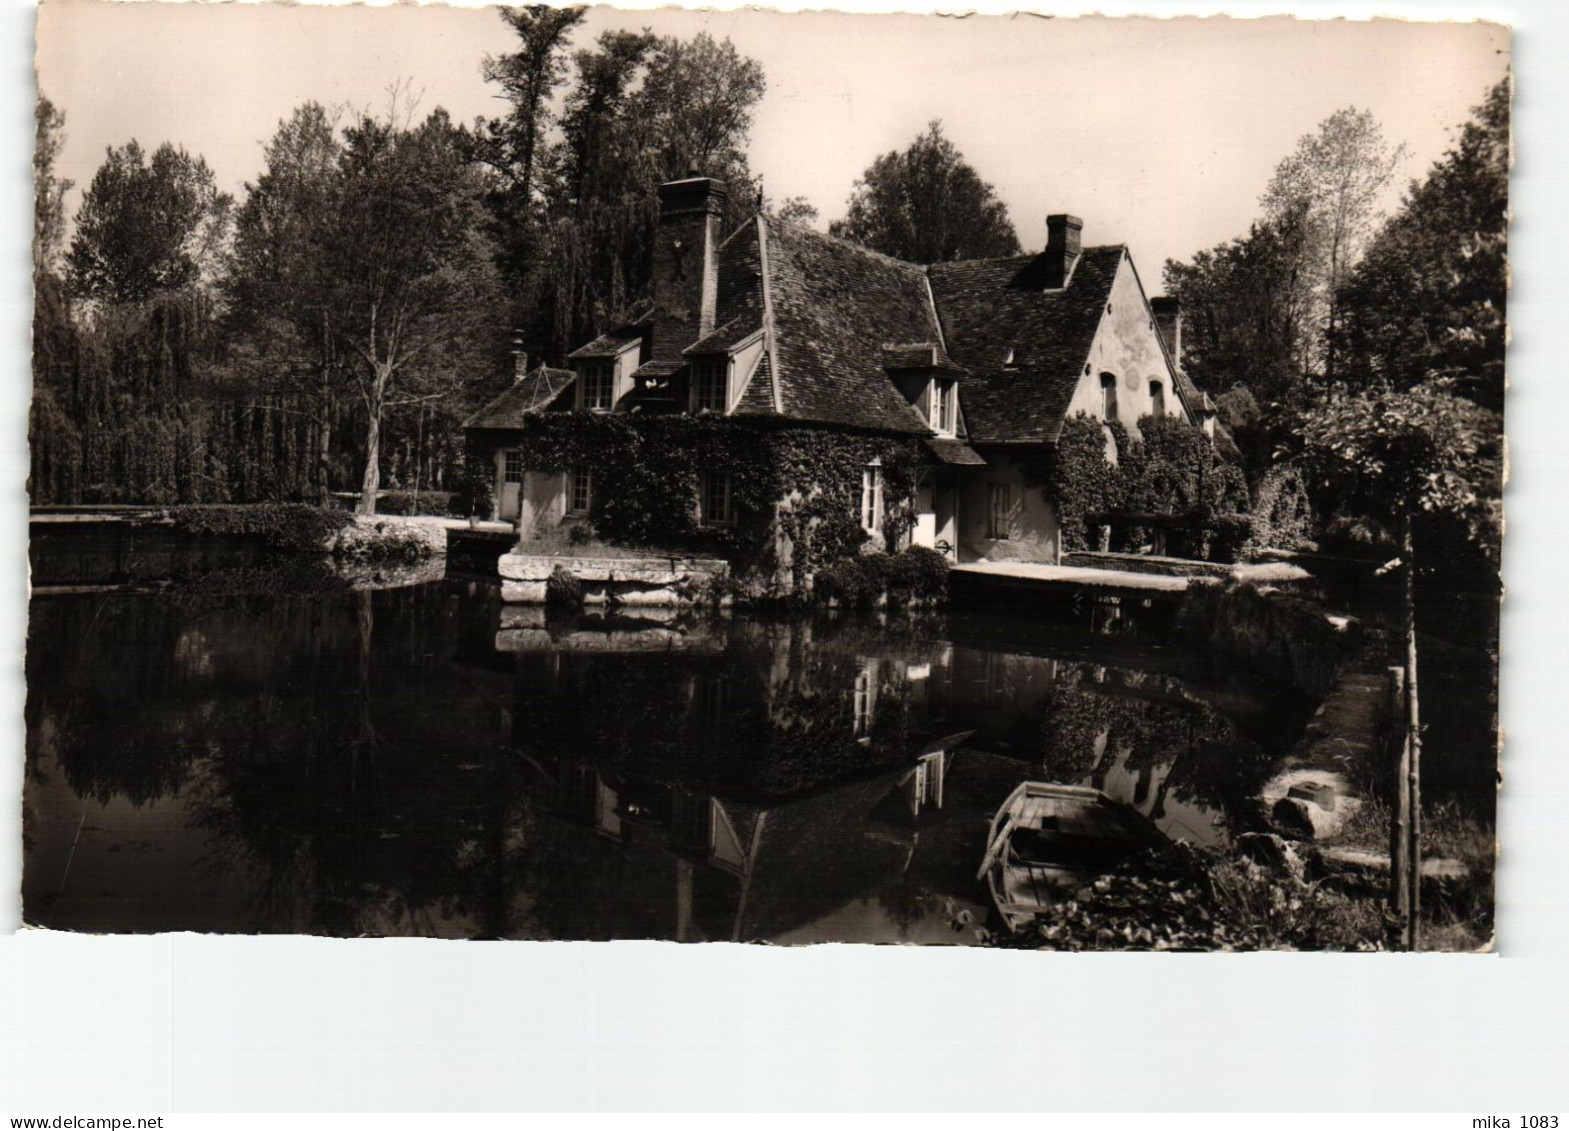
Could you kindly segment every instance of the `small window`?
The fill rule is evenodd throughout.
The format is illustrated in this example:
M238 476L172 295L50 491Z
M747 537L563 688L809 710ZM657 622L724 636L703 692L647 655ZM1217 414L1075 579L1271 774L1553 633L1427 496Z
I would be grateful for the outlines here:
M587 362L581 370L582 392L582 408L591 411L609 411L613 408L614 398L614 362L610 361Z
M730 473L710 473L702 475L699 505L699 518L702 525L729 525L734 523L735 517L732 489L732 477Z
M880 463L873 463L865 468L863 475L861 502L861 524L867 532L874 533L881 530L884 506L883 489L883 471Z
M705 359L692 363L693 412L706 411L724 413L729 408L728 383L728 359Z
M1164 416L1166 412L1163 385L1158 381L1151 381L1149 387L1153 416Z
M989 489L988 537L993 540L1007 540L1010 536L1011 500L1011 486L1006 483L992 483Z
M508 484L522 484L524 468L521 448L510 448L504 450L504 482Z
M585 515L589 513L592 503L592 474L588 469L574 468L569 477L568 513L572 515Z
M956 391L955 382L950 379L933 379L931 391L929 421L931 427L940 434L953 435L956 425Z
M1109 373L1101 373L1100 381L1103 397L1103 418L1110 421L1118 420L1117 392L1117 384L1116 377Z

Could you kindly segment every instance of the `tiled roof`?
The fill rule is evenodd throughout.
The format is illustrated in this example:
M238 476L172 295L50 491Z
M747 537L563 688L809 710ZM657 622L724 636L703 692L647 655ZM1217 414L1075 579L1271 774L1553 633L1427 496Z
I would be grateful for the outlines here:
M900 394L883 367L882 343L936 341L939 335L921 269L794 224L765 221L769 295L774 333L775 380L783 414L796 419L912 434L929 433L928 426Z
M956 466L985 466L987 461L961 440L949 438L930 438L924 441L925 445L940 462Z
M726 353L738 344L756 333L760 328L757 320L746 316L738 316L687 348L684 353L689 356L693 355Z
M619 354L631 344L639 340L647 331L647 320L643 322L628 324L602 334L597 338L567 355L569 360L613 357Z
M929 437L931 430L892 381L892 373L933 368L962 376L962 411L969 444L1055 442L1080 378L1125 250L1121 245L1084 249L1066 288L1049 289L1042 255L915 266L794 224L755 217L733 231L719 248L716 328L699 340L691 316L677 317L658 309L568 355L574 358L610 356L641 339L643 350L638 378L653 378L662 395L638 406L652 412L681 403L690 355L731 350L762 329L770 344L733 410L737 415L768 416ZM946 441L933 452L946 461L982 459L960 441ZM1191 387L1178 386L1186 404L1194 406Z
M884 343L882 347L883 367L889 371L935 369L956 373L965 372L948 355L940 342L930 341L914 343Z
M523 427L523 417L550 409L566 407L565 402L576 374L571 370L540 366L524 376L464 422L462 427L466 429L517 429Z
M1046 291L1042 256L934 264L927 269L950 355L972 374L963 384L962 401L971 443L1053 442L1057 438L1101 320L1125 248L1121 244L1084 249L1067 288ZM1012 350L1013 365L1003 367Z

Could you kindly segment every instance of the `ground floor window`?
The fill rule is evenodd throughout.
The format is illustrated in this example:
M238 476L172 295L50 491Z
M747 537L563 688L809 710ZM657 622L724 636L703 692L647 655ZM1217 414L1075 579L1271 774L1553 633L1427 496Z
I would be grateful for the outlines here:
M860 509L861 515L861 524L866 531L873 534L881 529L883 512L883 470L879 462L874 462L863 470L862 488Z
M592 474L588 469L574 468L569 474L568 513L574 515L585 515L589 513L592 503Z
M504 482L510 484L521 484L523 480L524 469L523 462L523 454L521 448L508 448L503 451L504 473Z
M731 474L710 472L702 475L699 505L699 518L702 525L729 525L734 523L735 519Z
M1007 540L1010 536L1011 486L1006 483L992 483L989 489L988 539L996 540Z

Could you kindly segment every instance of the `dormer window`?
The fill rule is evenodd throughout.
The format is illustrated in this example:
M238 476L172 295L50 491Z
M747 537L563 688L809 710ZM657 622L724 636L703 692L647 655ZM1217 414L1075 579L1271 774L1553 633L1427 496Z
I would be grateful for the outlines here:
M609 412L614 406L614 360L584 362L580 370L581 394L581 408L595 412Z
M728 410L729 404L728 373L728 358L700 358L692 362L692 412L708 411L722 414Z
M957 402L956 383L953 379L934 378L931 383L931 391L929 409L929 423L932 429L942 435L950 436L954 434L956 428Z

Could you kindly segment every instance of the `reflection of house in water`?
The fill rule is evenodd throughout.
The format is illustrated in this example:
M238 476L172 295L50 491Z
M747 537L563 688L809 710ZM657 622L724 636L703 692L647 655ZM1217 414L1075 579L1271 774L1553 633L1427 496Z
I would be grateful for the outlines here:
M519 877L541 932L559 938L790 939L854 933L887 941L946 926L943 910L984 905L975 877L987 818L1020 780L1041 779L1093 786L1155 818L1164 830L1199 841L1215 838L1218 816L1172 785L1192 750L1232 730L1163 660L1149 670L1096 663L1094 655L1034 655L959 645L916 631L885 634L878 625L818 621L635 619L609 615L547 624L539 612L510 611L496 644L517 661L513 744L528 767Z
M558 765L553 787L537 791L530 816L531 848L521 883L534 891L532 917L553 937L753 941L841 936L816 927L860 903L862 941L895 941L909 934L913 917L879 908L889 892L914 890L927 905L925 930L941 941L970 941L950 930L950 916L960 908L980 916L985 895L972 876L989 805L1019 779L1024 769L1011 761L966 751L933 751L910 764L787 798L719 797L672 785L613 778L578 762Z

